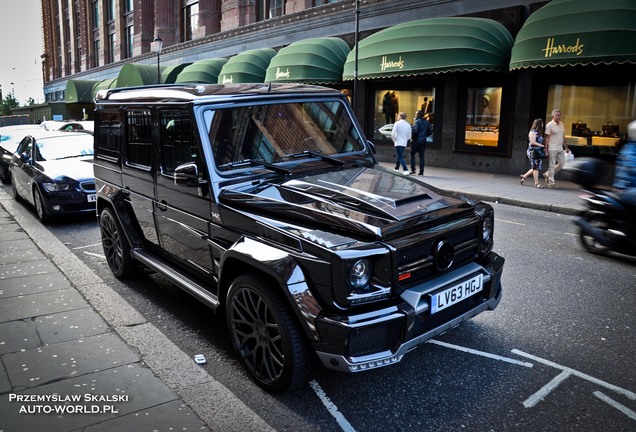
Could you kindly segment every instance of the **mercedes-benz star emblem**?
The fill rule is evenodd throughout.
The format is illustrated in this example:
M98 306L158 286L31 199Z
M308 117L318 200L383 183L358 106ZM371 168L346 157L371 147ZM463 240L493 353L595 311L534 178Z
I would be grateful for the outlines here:
M437 245L434 258L435 258L435 265L439 271L443 271L447 269L452 265L454 257L454 247L450 242L446 241L440 241Z

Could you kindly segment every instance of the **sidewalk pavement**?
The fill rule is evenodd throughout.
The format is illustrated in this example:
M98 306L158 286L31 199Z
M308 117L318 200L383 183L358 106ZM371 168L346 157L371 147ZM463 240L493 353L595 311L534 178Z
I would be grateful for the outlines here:
M142 316L74 255L34 217L16 211L17 202L0 189L0 424L0 432L28 431L166 431L170 430L267 431L272 429L227 389L216 381ZM575 214L581 210L580 189L572 183L558 181L558 189L535 189L531 179L521 186L518 177L432 167L427 167L422 179L443 190L457 191L488 202L507 204L566 214Z

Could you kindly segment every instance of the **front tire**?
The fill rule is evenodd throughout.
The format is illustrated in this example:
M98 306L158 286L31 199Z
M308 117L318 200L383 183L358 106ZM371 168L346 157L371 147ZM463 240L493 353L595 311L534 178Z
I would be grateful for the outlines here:
M250 274L236 278L229 289L226 306L226 318L233 345L250 375L259 386L270 392L281 392L297 389L308 381L314 373L315 359L300 328L295 319L286 300L274 287L268 286Z
M40 191L36 188L34 191L34 202L37 215L41 222L44 223L48 222L50 220L50 216L46 208L45 203Z
M109 266L114 276L120 279L125 279L134 275L136 271L137 267L131 253L131 248L120 224L113 212L110 208L106 208L99 214L99 222L103 249Z
M593 254L600 255L604 255L608 253L608 248L600 243L591 236L585 233L582 227L579 231L579 236L581 243L585 249L589 252ZM590 216L587 218L587 222L594 227L606 231L609 226L605 219L598 216Z

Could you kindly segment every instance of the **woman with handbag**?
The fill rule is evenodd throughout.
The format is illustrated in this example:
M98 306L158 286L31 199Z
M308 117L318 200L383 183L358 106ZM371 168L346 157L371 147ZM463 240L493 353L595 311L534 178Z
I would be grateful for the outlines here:
M525 179L531 175L533 176L535 188L543 189L543 186L539 184L539 172L542 168L542 158L546 157L545 153L544 140L544 121L540 118L534 119L534 121L528 134L529 142L527 151L527 155L530 160L531 168L524 174L520 175L520 184L523 185Z

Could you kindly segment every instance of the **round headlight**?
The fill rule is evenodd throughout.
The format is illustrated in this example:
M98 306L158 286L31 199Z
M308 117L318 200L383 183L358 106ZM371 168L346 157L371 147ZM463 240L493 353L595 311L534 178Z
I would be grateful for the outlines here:
M492 219L488 217L484 219L482 233L482 238L484 243L486 243L490 241L492 237L492 233L493 227Z
M355 261L349 270L349 283L354 289L358 289L367 286L370 280L371 276L371 265L368 259L361 259L356 261Z

